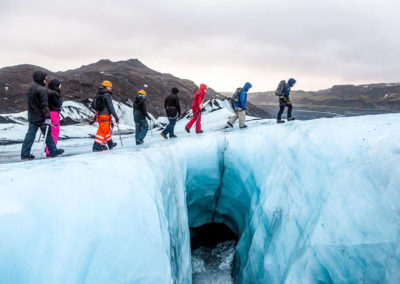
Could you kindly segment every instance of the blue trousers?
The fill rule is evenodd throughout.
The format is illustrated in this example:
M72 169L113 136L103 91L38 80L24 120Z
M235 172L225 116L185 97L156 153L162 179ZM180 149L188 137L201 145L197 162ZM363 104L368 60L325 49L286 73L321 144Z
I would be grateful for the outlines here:
M135 131L135 135L136 141L141 140L139 141L143 141L147 133L148 129L148 124L146 119L142 119L142 120L135 121L136 130Z

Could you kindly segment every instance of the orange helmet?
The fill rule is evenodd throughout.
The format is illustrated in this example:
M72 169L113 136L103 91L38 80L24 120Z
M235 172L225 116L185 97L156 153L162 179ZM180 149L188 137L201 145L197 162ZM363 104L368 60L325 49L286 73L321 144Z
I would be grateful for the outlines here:
M111 87L112 89L112 83L110 81L106 80L102 82L102 86L107 87Z
M138 93L139 95L143 95L146 96L147 94L145 90L139 90Z

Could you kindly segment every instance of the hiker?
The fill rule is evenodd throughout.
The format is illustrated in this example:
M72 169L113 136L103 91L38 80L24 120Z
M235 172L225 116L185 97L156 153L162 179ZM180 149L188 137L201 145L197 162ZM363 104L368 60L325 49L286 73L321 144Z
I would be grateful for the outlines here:
M295 120L295 118L291 116L292 110L292 104L289 98L291 86L292 88L296 82L296 80L292 78L288 79L288 83L284 84L281 94L279 97L279 103L280 107L279 111L277 115L277 123L283 123L286 121L282 120L281 121L281 116L284 111L285 107L287 107L288 108L287 113L287 120L290 121Z
M114 108L112 101L112 83L106 80L102 82L102 86L98 90L94 99L91 106L95 109L97 118L99 125L95 138L93 146L93 152L98 152L106 150L111 150L118 145L112 141L111 133L113 124L111 114L114 118L116 123L119 124L119 119Z
M196 121L196 134L203 133L203 131L201 128L201 112L203 108L203 104L205 93L207 87L205 84L201 84L199 89L195 94L193 98L192 108L193 114L193 118L189 121L185 127L186 132L189 133L191 128Z
M21 160L32 160L36 157L30 153L32 145L33 145L37 131L39 128L45 137L45 143L49 150L49 157L55 157L63 153L64 149L57 149L54 142L50 125L51 125L50 113L48 105L48 98L45 86L47 78L47 73L40 71L35 71L33 74L33 80L34 82L30 87L27 94L28 114L29 127L22 145L21 154Z
M50 112L51 128L51 135L53 138L55 146L57 143L60 131L60 114L63 102L60 96L61 92L61 82L56 79L52 79L49 83L47 88L48 104ZM46 156L49 157L50 153L46 145Z
M237 95L235 92L234 98L235 102L234 104L234 108L235 114L231 117L227 123L229 127L233 127L233 123L239 118L239 127L241 128L245 128L248 126L245 124L246 120L246 108L247 94L248 90L252 87L251 83L247 82L246 82L244 86L239 92Z
M164 130L160 134L164 139L168 139L167 134L169 134L169 138L174 138L178 137L174 134L174 130L177 119L181 116L181 111L179 99L178 95L179 91L175 86L173 89L172 87L171 94L165 99L165 103L164 105L169 122L169 123Z
M133 112L134 110L134 114L135 128L136 126L135 133L136 145L139 145L144 143L144 139L147 133L149 127L148 123L146 119L152 120L150 116L147 112L146 105L146 100L147 94L145 90L139 90L137 94L138 94L136 98L135 97Z

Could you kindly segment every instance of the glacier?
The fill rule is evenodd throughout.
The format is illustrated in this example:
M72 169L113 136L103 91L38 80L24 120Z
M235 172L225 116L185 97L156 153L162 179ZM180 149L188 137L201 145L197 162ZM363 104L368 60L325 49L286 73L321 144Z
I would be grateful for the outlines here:
M220 130L230 114L226 109L207 113L203 120L205 133L186 135L182 132L185 121L177 122L179 139L165 141L158 135L148 138L142 148L131 145L104 153L89 153L56 159L0 164L0 283L191 283L192 275L189 227L195 227L212 222L224 223L240 237L236 249L233 272L237 283L400 283L400 153L399 134L400 114L321 119L276 125L273 120L250 120L246 130L232 129Z

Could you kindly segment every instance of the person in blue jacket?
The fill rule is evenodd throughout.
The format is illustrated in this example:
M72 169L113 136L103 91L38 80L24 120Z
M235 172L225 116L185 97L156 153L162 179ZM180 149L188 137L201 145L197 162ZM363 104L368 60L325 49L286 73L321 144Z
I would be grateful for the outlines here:
M287 120L290 121L295 120L295 118L291 116L292 110L292 104L289 97L290 93L291 87L293 87L296 82L296 80L292 78L290 78L283 88L281 97L279 99L279 104L280 108L278 113L277 116L277 123L284 123L285 121L281 119L281 116L284 111L285 107L287 107L288 108L287 113Z
M244 86L241 90L239 95L239 99L234 105L235 114L231 117L227 123L229 127L233 127L233 123L239 118L239 127L241 128L245 128L248 126L245 124L246 120L246 108L247 94L248 90L252 87L251 83L247 82L246 82Z

